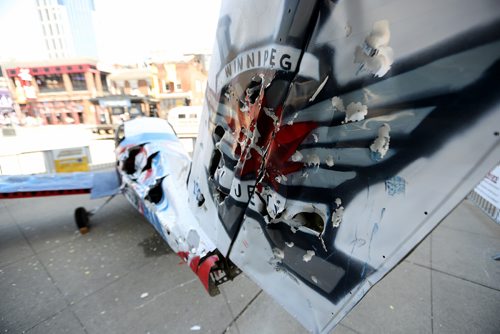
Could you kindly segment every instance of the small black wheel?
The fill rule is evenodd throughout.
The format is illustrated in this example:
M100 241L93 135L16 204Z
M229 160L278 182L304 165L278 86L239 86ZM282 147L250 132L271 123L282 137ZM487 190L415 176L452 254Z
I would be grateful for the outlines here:
M82 207L78 207L75 211L74 215L76 224L81 234L85 234L88 233L89 229L89 214L86 210L86 209Z

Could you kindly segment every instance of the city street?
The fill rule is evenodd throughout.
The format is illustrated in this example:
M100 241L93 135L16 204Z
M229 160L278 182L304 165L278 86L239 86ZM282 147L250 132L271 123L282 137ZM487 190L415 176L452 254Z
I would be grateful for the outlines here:
M91 202L86 195L51 198L4 200L0 202L0 332L15 333L301 333L305 331L297 322L244 275L222 286L220 296L209 297L195 275L166 245L150 225L120 195L93 218L90 234L81 235L76 231L73 219L73 210L80 205L91 209L101 201ZM500 227L466 199L398 266L373 288L336 329L333 333L497 333L500 326L500 262L492 260L500 251Z

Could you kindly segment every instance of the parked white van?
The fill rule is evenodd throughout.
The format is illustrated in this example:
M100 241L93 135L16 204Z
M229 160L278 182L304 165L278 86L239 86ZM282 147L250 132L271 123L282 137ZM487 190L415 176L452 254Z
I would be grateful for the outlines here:
M202 106L181 106L171 109L168 113L167 120L171 124L179 138L192 137L197 137L201 115L202 110Z

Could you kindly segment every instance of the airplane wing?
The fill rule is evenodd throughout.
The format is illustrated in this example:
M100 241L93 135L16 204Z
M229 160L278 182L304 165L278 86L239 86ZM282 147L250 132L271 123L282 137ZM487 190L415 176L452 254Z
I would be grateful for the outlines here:
M121 191L121 180L116 170L109 171L91 172L60 173L56 174L11 175L0 175L0 199L8 199L32 197L51 196L73 195L90 193L90 198L95 199L105 197L109 197L107 203L117 194ZM97 212L103 205L90 211L82 207L75 208L75 221L80 233L84 234L89 231L89 217Z
M111 196L118 193L120 189L120 180L115 169L111 171L66 173L52 174L14 175L0 175L0 199L5 198L18 198L29 197L52 196L81 194L90 193L91 198L94 199Z
M495 1L343 1L233 1L222 4L200 131L193 157L194 164L187 183L191 209L202 228L223 255L233 262L312 332L330 331L368 291L395 266L439 223L500 159L500 96L497 91L500 74L500 12Z

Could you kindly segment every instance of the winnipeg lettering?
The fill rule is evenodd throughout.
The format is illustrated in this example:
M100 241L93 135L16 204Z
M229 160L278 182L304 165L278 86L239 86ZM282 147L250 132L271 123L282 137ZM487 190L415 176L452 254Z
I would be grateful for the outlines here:
M300 54L300 50L285 46L275 45L265 47L246 51L241 53L230 62L226 64L217 76L217 80L218 88L225 84L240 73L253 69L261 68L281 70L284 71L295 71Z
M240 72L257 67L264 67L273 68L279 65L280 69L286 71L290 71L292 64L290 60L291 56L287 53L280 55L279 62L276 56L277 51L274 47L269 50L265 50L262 52L261 50L250 52L245 55L241 55L231 62L225 66L224 70L227 78L231 77L233 73Z

